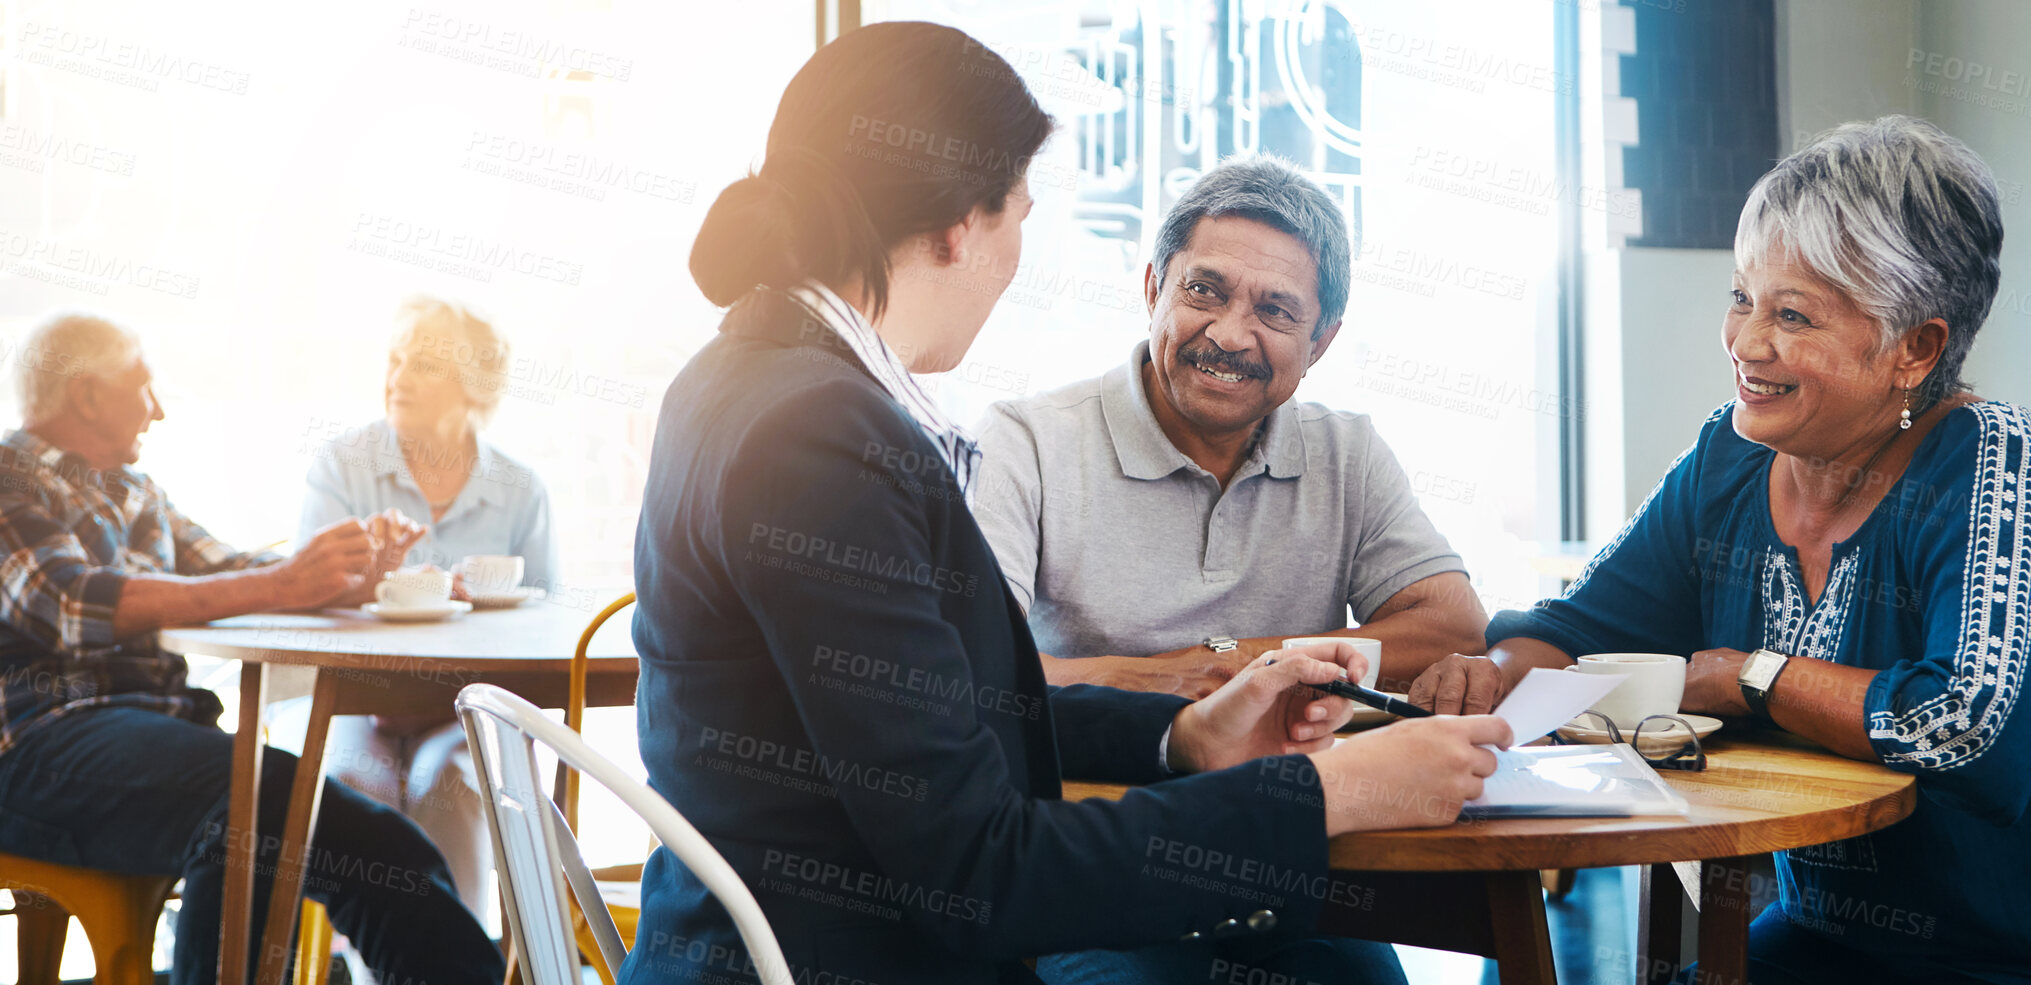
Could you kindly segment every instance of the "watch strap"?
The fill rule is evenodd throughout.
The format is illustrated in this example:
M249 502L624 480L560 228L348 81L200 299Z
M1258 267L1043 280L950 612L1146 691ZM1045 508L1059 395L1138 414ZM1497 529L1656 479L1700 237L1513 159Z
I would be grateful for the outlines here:
M1223 635L1211 635L1202 640L1202 644L1217 653L1230 652L1238 647L1239 641L1234 637Z

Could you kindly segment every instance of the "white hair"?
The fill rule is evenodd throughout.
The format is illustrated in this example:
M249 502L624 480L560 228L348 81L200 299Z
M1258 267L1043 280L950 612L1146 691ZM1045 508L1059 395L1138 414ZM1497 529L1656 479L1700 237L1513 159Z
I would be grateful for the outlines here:
M1966 145L1925 120L1895 115L1864 122L1851 122L1822 133L1755 182L1742 211L1734 246L1737 264L1745 266L1782 250L1843 293L1877 323L1884 348L1927 320L1940 317L1948 326L1948 338L1937 363L1913 395L1913 410L1921 410L1966 387L1960 378L1964 361L1998 291L2003 233L1996 182L1988 166Z
M468 401L468 417L475 427L486 425L498 407L508 383L510 348L489 322L464 305L418 294L404 300L397 308L397 329L391 343L391 350L411 349L435 355L461 384Z
M67 405L71 381L80 376L108 377L128 367L141 355L138 337L104 317L82 312L59 312L42 321L25 336L14 361L16 388L24 423L33 424L60 415Z

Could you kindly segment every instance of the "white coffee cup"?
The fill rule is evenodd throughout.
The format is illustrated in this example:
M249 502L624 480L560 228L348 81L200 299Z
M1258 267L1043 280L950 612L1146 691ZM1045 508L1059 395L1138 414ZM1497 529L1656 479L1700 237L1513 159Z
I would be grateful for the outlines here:
M433 568L401 569L389 574L375 588L375 600L382 606L399 609L423 608L442 605L448 600L453 584L452 575L448 572Z
M1283 639L1280 643L1284 649L1319 644L1351 643L1366 658L1367 666L1365 674L1358 683L1373 690L1377 685L1382 657L1382 646L1380 641L1372 638L1346 637L1304 637Z
M460 561L457 569L462 576L468 591L482 595L506 593L520 586L524 575L524 558L520 556L492 555L470 555Z
M1611 719L1619 730L1630 732L1647 716L1678 713L1682 699L1687 667L1686 658L1673 654L1623 653L1581 655L1569 670L1583 673L1627 675L1625 679L1590 709ZM1597 724L1588 718L1584 723L1591 726Z

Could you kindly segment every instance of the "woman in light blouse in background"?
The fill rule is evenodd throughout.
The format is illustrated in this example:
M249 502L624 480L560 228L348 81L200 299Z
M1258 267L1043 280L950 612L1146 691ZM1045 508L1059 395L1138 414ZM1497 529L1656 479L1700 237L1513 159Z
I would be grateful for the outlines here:
M521 555L525 560L524 585L548 588L554 584L556 562L546 488L532 470L480 438L477 430L492 417L506 388L510 349L489 324L461 305L420 295L400 304L385 377L385 419L331 438L313 458L300 526L312 531L342 517L366 517L392 508L423 522L428 532L407 555L408 564L451 568L470 555ZM462 899L477 913L484 913L491 848L463 733L448 707L443 715L414 720L383 716L334 718L327 760L333 777L404 812L422 828L445 855Z

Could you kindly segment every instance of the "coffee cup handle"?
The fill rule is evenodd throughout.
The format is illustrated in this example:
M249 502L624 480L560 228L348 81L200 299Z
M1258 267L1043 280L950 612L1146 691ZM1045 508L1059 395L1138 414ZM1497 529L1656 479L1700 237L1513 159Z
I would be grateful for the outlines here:
M386 605L385 590L391 585L386 580L375 585L374 592L374 596L377 603Z

